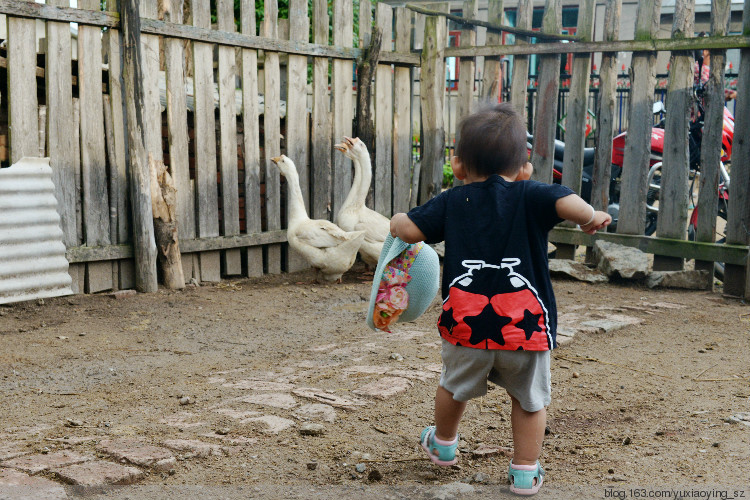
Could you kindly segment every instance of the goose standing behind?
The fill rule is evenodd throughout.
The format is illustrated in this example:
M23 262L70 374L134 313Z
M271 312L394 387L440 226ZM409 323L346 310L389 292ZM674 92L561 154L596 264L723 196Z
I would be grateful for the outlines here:
M289 195L288 200L288 221L287 238L289 245L307 260L310 264L325 281L331 282L340 281L343 273L350 269L356 259L356 255L365 237L365 231L346 232L332 222L325 220L311 220L307 214L300 186L298 173L294 164L288 157L282 155L271 159L287 179Z
M371 163L369 153L363 142L357 138L344 137L343 142L334 146L338 150L352 160L354 168L354 177L352 187L337 215L335 222L343 229L349 231L365 231L364 241L359 251L363 261L374 269L377 265L384 242L390 231L390 219L367 207L365 203L372 179Z

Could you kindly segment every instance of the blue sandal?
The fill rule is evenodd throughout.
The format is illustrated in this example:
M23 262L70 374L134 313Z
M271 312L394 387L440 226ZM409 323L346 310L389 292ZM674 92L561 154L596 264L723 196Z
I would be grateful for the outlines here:
M538 460L535 465L514 465L511 460L509 467L508 477L510 484L510 491L515 494L522 495L533 495L538 492L543 483L545 473Z
M422 431L420 439L420 444L429 457L432 462L441 466L449 466L454 465L457 461L456 452L458 440L457 436L450 444L437 444L435 436L435 426L428 426Z

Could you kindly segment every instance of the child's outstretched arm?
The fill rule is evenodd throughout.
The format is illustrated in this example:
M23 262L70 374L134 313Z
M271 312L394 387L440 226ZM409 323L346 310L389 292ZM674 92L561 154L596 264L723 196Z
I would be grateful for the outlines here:
M611 223L612 218L608 213L601 211L597 211L590 205L577 195L572 194L557 200L555 206L558 216L562 218L578 224L583 231L589 234L594 234L598 230L603 229Z
M393 237L397 237L407 243L416 243L425 240L426 237L416 224L413 223L405 213L397 213L391 218L390 225L390 232Z

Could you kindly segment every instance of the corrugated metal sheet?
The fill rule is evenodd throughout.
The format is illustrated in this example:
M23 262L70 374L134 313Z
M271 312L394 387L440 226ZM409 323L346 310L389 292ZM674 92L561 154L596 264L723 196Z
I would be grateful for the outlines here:
M5 303L72 294L70 277L68 273L68 262L65 257L65 249L52 179L52 171L47 158L24 158L10 167L0 170L0 304Z

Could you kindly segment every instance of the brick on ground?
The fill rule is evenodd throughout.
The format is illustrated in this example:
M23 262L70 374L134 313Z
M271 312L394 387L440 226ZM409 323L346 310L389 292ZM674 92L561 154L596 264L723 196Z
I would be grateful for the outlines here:
M49 500L68 499L67 494L62 486L46 478L35 476L29 476L28 474L12 469L0 469L0 498L19 499Z
M400 377L384 377L384 378L366 385L352 392L356 394L383 400L405 391L413 384L410 380Z
M46 454L37 454L20 456L9 460L3 461L0 466L14 468L32 474L36 474L54 467L57 468L93 460L93 456L82 455L68 450L55 452Z
M145 476L144 472L137 468L123 465L112 462L100 460L97 460L81 464L73 465L57 469L53 469L52 472L63 481L75 485L90 487L97 487L109 485L123 485L132 484Z
M170 451L164 448L150 445L134 440L104 440L97 446L97 450L118 460L142 467L148 467L160 471L167 471L173 467L176 462L175 458Z

